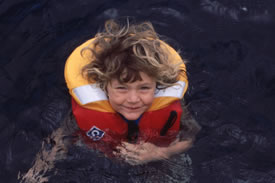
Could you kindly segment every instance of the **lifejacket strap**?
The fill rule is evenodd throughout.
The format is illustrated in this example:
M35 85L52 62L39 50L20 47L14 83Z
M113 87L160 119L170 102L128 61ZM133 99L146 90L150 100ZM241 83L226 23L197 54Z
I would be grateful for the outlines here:
M170 115L167 121L164 126L161 130L160 132L160 136L165 136L168 130L173 126L177 119L177 112L173 110L173 111L170 112Z
M136 143L136 142L138 138L139 132L139 128L136 122L134 121L136 120L128 120L128 132L127 137L128 141L132 143Z

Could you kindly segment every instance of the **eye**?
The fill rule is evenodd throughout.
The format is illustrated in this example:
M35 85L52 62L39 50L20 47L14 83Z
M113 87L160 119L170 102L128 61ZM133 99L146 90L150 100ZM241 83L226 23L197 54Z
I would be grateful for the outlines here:
M121 90L126 90L127 88L123 86L119 86L117 87L116 88L116 89Z
M142 88L141 86L141 90L147 90L151 89L151 88L147 86L143 86Z

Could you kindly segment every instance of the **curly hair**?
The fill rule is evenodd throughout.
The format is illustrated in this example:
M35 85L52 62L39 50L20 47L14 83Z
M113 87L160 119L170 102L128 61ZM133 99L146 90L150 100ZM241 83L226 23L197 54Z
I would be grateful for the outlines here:
M178 80L178 76L181 71L179 66L182 62L176 64L168 60L168 51L163 42L159 38L152 25L150 22L145 22L138 24L134 24L130 25L128 21L126 25L121 25L113 20L105 21L105 31L97 33L92 43L81 51L82 56L88 55L83 53L87 51L91 53L89 58L90 62L82 68L82 73L88 81L95 82L99 85L99 87L106 91L106 87L109 81L114 78L121 82L121 83L134 82L141 79L140 72L144 72L149 76L155 79L157 84L158 89L166 88L175 84Z

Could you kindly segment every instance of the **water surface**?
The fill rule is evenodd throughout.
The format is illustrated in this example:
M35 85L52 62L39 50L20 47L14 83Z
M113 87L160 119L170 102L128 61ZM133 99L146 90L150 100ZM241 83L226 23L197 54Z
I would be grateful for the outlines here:
M275 183L275 172L274 125L275 94L274 29L274 1L246 0L228 0L122 1L105 0L96 2L86 0L74 1L19 0L21 1L0 1L0 37L2 45L0 52L1 65L0 79L2 87L0 93L1 108L0 119L0 141L2 146L0 152L0 177L3 182L16 182L31 169L40 158L43 171L36 173L53 182L168 182L190 181L196 183L225 183L230 182L245 183ZM114 162L80 145L72 145L67 149L57 145L52 139L53 135L66 144L76 137L59 130L70 110L70 101L65 84L63 74L65 60L75 47L93 36L103 24L104 20L124 16L135 17L137 21L150 20L159 33L169 38L168 42L182 51L182 55L188 62L187 66L190 85L186 98L190 111L203 128L193 148L185 154L176 156L171 161L155 162L145 165L134 167L122 162ZM58 157L53 166L50 162L41 159L41 157L49 157L54 151L66 152L66 158ZM44 149L46 153L40 154Z

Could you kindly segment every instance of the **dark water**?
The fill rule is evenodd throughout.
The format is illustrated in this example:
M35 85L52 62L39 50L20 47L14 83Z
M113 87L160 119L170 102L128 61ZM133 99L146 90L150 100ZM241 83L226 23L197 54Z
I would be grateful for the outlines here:
M0 0L0 38L1 42L0 57L1 62L0 73L1 88L0 93L1 108L0 119L0 182L17 182L37 163L42 171L33 173L48 178L49 182L183 182L190 178L192 183L275 183L275 53L274 49L275 37L275 2L270 0L173 0L143 1L107 0L97 1L79 0L56 1L50 0L22 0L14 1ZM103 24L104 20L125 16L134 17L137 21L150 20L159 33L171 39L170 44L182 51L182 56L189 61L187 66L190 85L186 98L189 108L196 119L203 127L193 148L181 156L177 156L170 162L156 162L134 167L118 162L114 162L86 149L80 145L75 145L65 149L52 140L53 136L61 134L63 143L76 137L68 135L68 131L59 131L70 109L70 103L63 75L64 64L67 57L76 46L93 36ZM61 153L66 151L67 157L59 156L54 165L42 158L50 157L53 149ZM45 149L44 155L40 149Z

